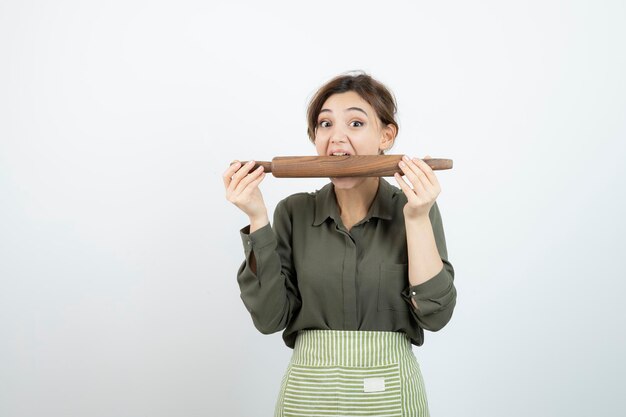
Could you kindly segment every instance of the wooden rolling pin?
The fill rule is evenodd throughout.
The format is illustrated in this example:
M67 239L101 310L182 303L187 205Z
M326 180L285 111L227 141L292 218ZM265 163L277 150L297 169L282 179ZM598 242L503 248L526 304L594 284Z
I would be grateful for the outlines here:
M255 165L250 172L262 165L265 172L270 172L274 177L285 178L330 177L377 177L392 176L396 173L403 174L398 165L403 155L348 155L344 156L290 156L274 157L271 162L261 161L256 161ZM434 170L440 170L451 169L453 164L451 159L441 159L433 158L423 160ZM248 161L241 161L242 166Z

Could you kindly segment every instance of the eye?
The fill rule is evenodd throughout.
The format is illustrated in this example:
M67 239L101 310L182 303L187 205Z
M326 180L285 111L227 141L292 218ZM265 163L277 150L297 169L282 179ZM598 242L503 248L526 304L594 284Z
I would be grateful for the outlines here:
M360 127L364 125L364 123L360 121L354 120L356 121L352 121L350 124L351 127Z
M318 123L319 126L325 128L330 126L330 122L326 120L323 120Z

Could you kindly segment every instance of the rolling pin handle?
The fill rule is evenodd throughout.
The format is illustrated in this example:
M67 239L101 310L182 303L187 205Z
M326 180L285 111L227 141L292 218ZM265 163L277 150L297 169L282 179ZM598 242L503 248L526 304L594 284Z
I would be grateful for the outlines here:
M260 166L263 166L263 170L267 173L271 173L272 171L272 163L267 161L255 161L255 165L250 169L250 173L251 172L255 170ZM238 162L240 162L242 167L243 166L250 161L232 161L230 165L232 165Z

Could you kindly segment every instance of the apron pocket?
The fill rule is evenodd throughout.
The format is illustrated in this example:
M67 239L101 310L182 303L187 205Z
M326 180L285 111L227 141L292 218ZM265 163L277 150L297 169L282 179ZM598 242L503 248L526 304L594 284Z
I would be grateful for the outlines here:
M397 362L392 364L368 367L329 366L319 367L292 364L288 376L283 399L283 415L292 417L318 415L326 415L347 417L368 416L402 416L402 398L399 366Z

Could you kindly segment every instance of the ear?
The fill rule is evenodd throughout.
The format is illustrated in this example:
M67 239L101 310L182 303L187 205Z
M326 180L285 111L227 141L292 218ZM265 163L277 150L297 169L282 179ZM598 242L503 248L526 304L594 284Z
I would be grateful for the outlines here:
M389 124L382 129L380 141L379 145L379 149L381 152L388 149L394 144L395 138L397 134L397 130L396 126L392 124Z

